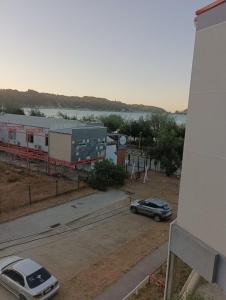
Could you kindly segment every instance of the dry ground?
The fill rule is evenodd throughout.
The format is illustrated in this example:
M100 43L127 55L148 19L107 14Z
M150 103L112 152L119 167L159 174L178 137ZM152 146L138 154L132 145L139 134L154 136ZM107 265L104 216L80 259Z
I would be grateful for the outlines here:
M91 299L100 293L118 279L138 262L157 248L163 243L168 240L169 222L156 223L151 219L144 216L132 214L129 210L129 199L125 199L117 204L110 206L102 212L97 212L97 215L92 216L93 224L72 232L36 242L31 244L18 246L18 248L14 249L15 253L24 257L30 257L38 261L53 273L59 280L61 284L61 289L55 300L86 300ZM160 174L151 172L150 181L144 185L141 181L132 182L128 181L122 189L128 191L135 192L134 198L141 198L155 196L168 200L173 208L175 218L177 208L179 181L176 177L166 177ZM101 214L111 214L113 209L118 209L121 213L95 223L95 220L99 220ZM83 219L74 225L79 226L87 221ZM26 175L24 180L29 180L29 175ZM64 196L61 201L67 201ZM40 202L45 203L51 200Z
M23 215L66 202L76 198L77 197L82 197L95 191L87 187L84 183L80 183L81 190L76 192L77 186L77 182L70 180L48 176L27 170L27 169L1 162L0 163L0 222L11 220ZM58 181L57 188L59 194L56 198L56 180ZM29 190L30 185L30 189L32 205L30 205Z
M164 295L164 289L160 287L155 283L151 282L148 284L139 291L137 295L134 295L129 298L129 300L162 300ZM191 271L191 269L185 264L180 260L178 259L176 263L175 285L174 288L175 297L172 299L179 300L177 296L181 290L187 279ZM165 281L166 271L166 264L160 268L155 274L156 278L162 280L160 281Z
M156 223L152 220L146 217L137 215L130 214L126 216L120 217L108 224L105 224L106 240L111 235L113 240L114 236L121 235L121 243L112 244L112 251L107 252L98 259L91 263L85 268L78 272L71 278L64 281L62 288L56 300L66 299L71 300L75 299L84 300L91 299L113 283L143 258L152 252L168 239L169 226L169 222ZM144 185L141 181L131 182L129 180L122 190L135 192L134 198L143 198L154 196L160 197L168 200L173 208L175 218L177 208L179 184L178 178L174 177L169 178L157 173L152 173L150 181ZM92 241L90 241L90 247L92 247ZM100 246L103 241L99 240ZM98 239L98 235L95 237Z

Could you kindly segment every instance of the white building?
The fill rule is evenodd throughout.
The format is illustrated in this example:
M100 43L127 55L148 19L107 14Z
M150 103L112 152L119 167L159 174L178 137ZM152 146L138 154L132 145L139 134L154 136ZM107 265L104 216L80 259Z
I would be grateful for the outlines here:
M96 160L104 159L106 154L106 137L107 129L103 126L87 124L79 121L40 117L9 114L0 115L0 151L7 152L17 156L32 160L41 160L73 167L83 163L88 164Z
M209 282L215 283L226 292L226 0L218 0L197 12L196 23L197 28L192 72L188 115L183 162L179 201L178 216L176 221L171 227L169 247L169 259L165 300L171 299L175 257L178 257Z

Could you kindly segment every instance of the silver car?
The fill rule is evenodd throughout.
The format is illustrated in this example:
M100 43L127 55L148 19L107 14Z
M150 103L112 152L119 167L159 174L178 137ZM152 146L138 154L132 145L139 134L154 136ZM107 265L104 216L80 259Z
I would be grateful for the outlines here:
M56 278L50 274L47 270L32 260L30 259L23 259L19 257L15 256L11 256L0 260L0 283L17 297L21 300L35 300L33 299L41 300L45 300L51 298L57 292L59 288L59 284Z
M147 215L153 217L155 221L160 222L158 221L169 219L172 215L172 210L170 206L166 201L156 198L149 198L151 199L139 200L138 200L131 202L130 208L133 213L139 213Z

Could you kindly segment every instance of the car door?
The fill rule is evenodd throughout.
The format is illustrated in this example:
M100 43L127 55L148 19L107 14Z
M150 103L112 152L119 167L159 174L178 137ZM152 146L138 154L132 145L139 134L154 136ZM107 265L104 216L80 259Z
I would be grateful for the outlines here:
M154 216L155 206L156 205L152 203L148 203L145 208L146 210L146 214L152 217Z
M2 272L2 280L9 290L17 296L19 296L22 291L24 291L24 288L25 284L23 276L14 270L8 270L8 269Z
M144 214L145 214L145 204L146 206L145 200L141 200L143 201L139 201L139 205L136 207L139 213Z
M150 215L150 210L149 203L145 201L142 201L141 208L140 206L140 211L141 213L146 215Z

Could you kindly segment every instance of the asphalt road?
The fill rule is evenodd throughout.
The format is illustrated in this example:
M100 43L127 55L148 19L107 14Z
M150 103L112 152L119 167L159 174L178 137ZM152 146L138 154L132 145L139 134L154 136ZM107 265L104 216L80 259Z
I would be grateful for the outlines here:
M87 218L95 214L111 205L116 204L127 197L124 192L116 190L111 190L107 192L99 192L89 196L61 205L32 214L7 223L0 224L0 257L2 257L19 252L19 256L23 246L24 245L19 246L15 244L18 242L22 243L31 237L38 237L48 235L55 232L67 228L67 224L73 224L80 221L80 219ZM6 290L0 286L0 300L12 300L17 299ZM60 229L50 227L57 224Z
M19 218L13 221L1 224L0 227L0 251L1 249L1 244L8 241L13 239L17 239L25 236L39 234L51 230L51 226L55 227L57 225L65 225L78 219L88 214L91 214L97 210L108 206L119 201L120 201L126 197L125 193L121 191L117 190L111 190L107 192L99 192L88 196L81 199L77 199L68 203L44 210L24 217Z

